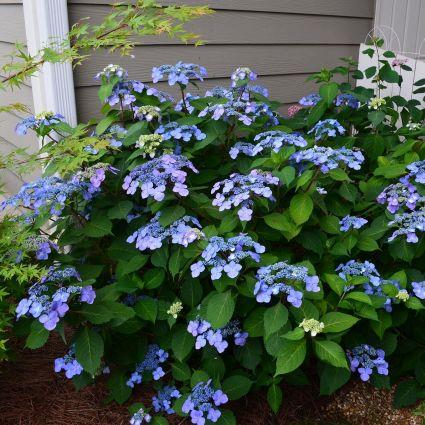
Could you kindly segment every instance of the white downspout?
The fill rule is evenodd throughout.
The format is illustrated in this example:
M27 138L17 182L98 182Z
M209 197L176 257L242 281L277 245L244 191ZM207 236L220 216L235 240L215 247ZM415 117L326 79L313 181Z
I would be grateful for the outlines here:
M52 64L47 62L31 79L35 114L45 111L49 111L62 114L70 125L76 126L77 120L74 83L71 63ZM69 30L67 0L23 0L23 5L28 52L33 56L42 48L56 40L63 40Z

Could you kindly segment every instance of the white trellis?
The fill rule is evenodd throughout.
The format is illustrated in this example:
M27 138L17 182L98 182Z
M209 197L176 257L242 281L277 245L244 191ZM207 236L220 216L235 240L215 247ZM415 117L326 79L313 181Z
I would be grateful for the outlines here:
M419 87L412 85L416 81L425 78L425 62L422 58L423 54L422 50L425 50L425 39L419 44L417 52L405 52L401 51L401 45L398 36L391 27L383 26L373 28L366 38L368 38L372 32L384 40L384 48L388 43L389 35L396 41L395 45L399 48L393 49L397 57L388 59L390 63L395 59L405 61L405 64L410 67L413 71L405 71L396 66L396 70L401 73L403 80L401 87L394 83L385 83L386 89L381 90L381 97L400 95L407 99L416 99L421 103L422 107L425 107L424 97L425 93L413 94L413 91ZM372 46L361 43L359 57L359 70L363 72L370 67L378 65L378 58L385 59L383 54L387 49L378 48L372 57L361 53ZM362 87L371 88L376 90L376 83L373 83L371 79L358 80L357 84Z

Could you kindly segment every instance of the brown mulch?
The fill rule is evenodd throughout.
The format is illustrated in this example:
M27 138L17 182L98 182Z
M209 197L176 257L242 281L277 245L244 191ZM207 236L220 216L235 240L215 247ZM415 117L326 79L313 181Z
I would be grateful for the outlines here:
M105 405L103 401L108 393L103 383L76 391L72 383L61 375L53 373L53 360L63 354L64 344L57 338L51 337L47 346L37 350L18 350L16 361L2 364L0 368L0 425L124 425L129 423L128 407L115 404ZM355 381L346 386L333 397L317 397L317 389L310 387L283 387L284 401L282 408L278 415L273 415L268 407L265 395L261 393L253 394L229 406L236 414L238 424L247 425L408 425L422 425L422 419L414 415L407 409L397 410L391 409L391 395L388 391L375 389L369 385ZM148 405L149 394L137 393L133 400L140 400ZM170 425L182 424L182 418L169 418ZM186 420L185 425L190 422Z

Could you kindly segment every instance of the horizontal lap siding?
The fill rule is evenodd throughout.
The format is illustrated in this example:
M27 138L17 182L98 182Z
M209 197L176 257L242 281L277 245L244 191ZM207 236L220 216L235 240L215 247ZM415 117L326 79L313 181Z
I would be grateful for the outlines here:
M18 42L26 44L24 18L22 6L18 1L13 2L9 1L0 0L0 66L10 61L10 55L14 48L14 43ZM0 113L0 153L7 154L18 148L26 148L28 152L34 152L38 146L38 140L31 134L24 136L17 136L14 131L15 126L24 114L20 113ZM0 91L0 106L16 103L21 103L27 106L32 110L33 106L33 101L31 88L27 85L23 85L20 89L16 88L12 91ZM19 189L23 182L22 178L8 170L0 170L0 184L4 185L2 189L9 193L14 193ZM29 179L32 176L25 176Z
M374 1L370 0L278 0L216 0L208 2L216 9L216 14L193 21L186 28L200 35L208 44L198 47L183 44L176 40L163 37L151 37L138 40L133 59L106 52L98 52L75 71L75 81L78 112L80 120L86 120L98 111L97 84L92 77L108 63L117 63L129 70L130 77L146 82L150 81L151 67L165 63L174 63L179 60L203 64L208 70L208 79L201 86L203 95L205 89L217 85L229 85L228 75L238 66L249 66L260 75L258 83L268 87L271 97L285 104L294 103L303 95L314 89L314 83L304 81L308 76L324 67L330 68L340 63L338 58L347 56L358 57L358 47L373 25ZM106 0L68 0L70 23L74 23L83 18L90 17L92 22L97 23L110 11ZM196 0L176 1L161 1L162 4L183 4L191 5L208 3ZM163 89L173 92L168 86L162 84ZM192 94L197 93L197 89L190 87Z

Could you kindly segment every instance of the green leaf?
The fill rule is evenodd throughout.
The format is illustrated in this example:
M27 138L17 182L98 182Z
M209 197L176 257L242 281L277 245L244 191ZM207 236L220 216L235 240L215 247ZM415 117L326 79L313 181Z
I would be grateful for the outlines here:
M100 335L92 329L84 328L79 331L75 337L75 348L76 360L83 366L84 370L92 375L95 375L100 366L104 350L104 342Z
M334 82L330 82L321 86L319 90L319 93L322 99L326 102L328 106L330 106L335 98L338 92L338 84Z
M220 224L219 228L219 232L220 234L224 234L230 232L236 228L239 223L239 220L237 216L233 214L227 214L223 219Z
M346 293L345 299L348 299L356 301L370 305L372 305L372 302L369 296L362 292L354 291L347 294Z
M99 238L111 234L112 227L112 223L110 219L105 215L97 215L92 217L90 221L88 221L84 229L84 234L90 237Z
M388 313L383 311L379 311L378 316L379 320L377 321L370 322L371 327L378 337L382 340L385 332L390 326L391 328L392 322L391 315Z
M170 258L168 265L169 270L173 278L179 273L186 260L185 259L183 255L183 249L179 247L173 253Z
M293 371L297 369L303 362L305 358L306 354L306 339L302 339L297 341L285 341L278 357L276 361L276 371L275 375L285 374Z
M44 325L37 320L35 320L31 323L30 332L26 340L25 347L32 349L37 349L43 346L47 341L50 335L49 330L45 329Z
M148 259L148 256L137 253L137 254L132 256L129 261L119 261L117 265L116 272L117 278L119 279L133 272L137 271L143 267L146 263Z
M188 332L185 326L179 325L174 328L173 334L171 342L171 347L173 352L176 359L182 362L192 350L194 346L195 341L193 336Z
M301 339L304 338L305 332L302 328L298 327L282 335L283 338L292 341L296 341Z
M393 406L396 408L400 408L408 406L414 404L422 394L422 390L420 386L416 380L410 379L412 380L407 380L402 382L398 384L394 395L393 402Z
M331 312L326 314L320 319L325 325L323 332L340 332L350 328L356 323L357 323L359 319L353 316L344 313L336 312Z
M95 131L98 136L102 135L117 119L115 115L109 115L101 120L97 125Z
M295 223L299 225L305 223L309 218L313 210L313 202L309 195L305 194L297 194L292 198L290 203L289 210L291 216Z
M239 399L244 396L248 393L252 385L252 381L248 378L242 375L234 375L229 377L223 381L222 386L223 392L227 395L230 400L235 400Z
M347 363L346 356L342 347L338 344L332 341L326 340L314 340L314 350L318 358L324 362L338 368L348 368Z
M279 213L273 213L264 217L264 219L267 225L273 229L282 231L287 232L293 232L296 227L292 222L288 220L288 218L285 214Z
M82 307L80 311L83 316L93 324L102 324L108 322L113 319L118 319L122 323L130 318L134 317L134 311L132 308L125 305L119 302L113 301L102 301L100 302L95 302L94 304L90 305L87 304Z
M379 250L379 246L375 240L371 238L367 237L362 237L357 241L357 246L361 251L370 252L374 251Z
M137 302L134 308L136 315L143 319L155 323L157 317L158 311L158 303L155 299L151 298L144 298Z
M172 364L172 374L174 379L178 381L189 381L191 377L191 372L190 367L185 363L179 362L175 362L173 363Z
M264 335L264 324L263 326L265 307L258 307L253 310L244 322L244 329L249 333L250 337L258 337Z
M168 226L185 215L185 209L178 205L177 206L173 206L162 209L161 210L161 215L159 219L159 223L164 227Z
M110 219L123 219L127 217L133 206L133 203L129 201L119 201L114 207L109 210L107 214Z
M107 383L108 388L110 391L111 396L118 404L122 404L130 398L132 392L131 388L127 384L128 379L123 372L117 371L113 372Z
M327 233L334 234L339 234L340 232L340 227L339 220L337 217L333 216L324 216L320 221L320 225L323 230Z
M295 178L296 174L295 170L296 169L291 166L285 166L281 171L277 171L273 173L276 177L278 177L281 182L287 186L289 186Z
M333 180L338 181L346 181L350 180L350 179L346 172L341 169L337 168L335 169L331 169L328 173L328 174Z
M223 410L221 415L217 422L216 421L216 425L235 425L237 424L236 419L233 412L232 412L228 410Z
M385 113L381 111L377 110L376 111L372 111L367 114L369 120L375 127L382 123L385 118Z
M155 289L162 285L165 279L166 274L164 270L160 269L149 269L143 276L144 287L147 289Z
M307 122L306 123L308 127L309 127L313 126L316 122L318 122L325 113L327 109L328 106L326 101L322 100L321 99L312 109L311 107L310 113L307 118Z
M216 329L222 327L228 323L232 317L234 311L235 305L232 295L231 291L227 291L225 292L216 294L211 297L208 302L206 314L206 320L211 323L212 327Z
M351 374L349 370L345 368L337 368L327 364L326 363L320 373L320 395L330 395L349 381Z
M282 404L283 395L282 392L281 388L277 385L276 384L272 384L268 389L267 394L267 400L269 404L269 405L275 414L277 414Z
M199 304L202 297L203 292L202 287L199 281L191 278L189 278L184 282L182 286L181 297L182 301L187 305L192 308Z
M277 303L275 306L267 308L264 314L264 321L265 335L269 335L276 332L284 326L288 319L288 311L286 307L281 303Z

